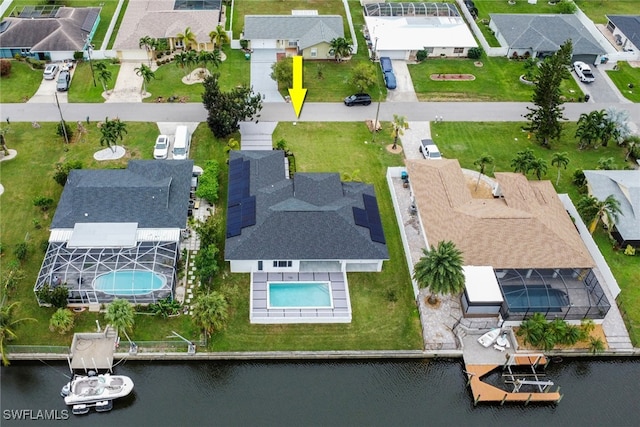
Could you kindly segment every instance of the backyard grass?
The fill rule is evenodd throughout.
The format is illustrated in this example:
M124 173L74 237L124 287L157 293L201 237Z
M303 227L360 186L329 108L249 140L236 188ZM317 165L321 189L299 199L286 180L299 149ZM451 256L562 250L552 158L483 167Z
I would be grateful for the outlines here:
M441 150L444 157L457 158L462 167L477 171L473 163L483 153L488 153L496 159L494 165L487 167L487 175L493 176L494 171L512 171L510 164L516 152L530 147L537 157L546 159L549 168L547 175L542 179L549 179L556 185L557 168L551 165L551 158L554 152L567 151L570 161L566 170L561 170L561 178L556 190L560 193L568 193L574 204L582 196L571 182L573 172L577 169L596 169L598 160L602 157L613 157L618 168L622 169L626 166L624 149L614 144L596 149L578 150L576 141L573 137L576 127L576 123L567 123L561 141L553 144L552 150L543 149L533 141L527 139L527 134L520 129L521 123L497 123L445 122L432 125L432 137ZM626 314L625 318L630 335L635 346L640 345L640 289L637 285L640 281L640 256L631 257L625 255L620 251L614 251L605 233L601 229L595 233L595 239L623 292L618 296L618 304ZM530 174L529 179L536 179Z
M618 62L617 64L618 70L606 70L607 74L619 90L626 98L635 103L640 102L640 68L632 67L627 62ZM629 83L633 85L633 88L629 87Z
M465 58L457 59L427 59L421 63L408 66L419 101L531 101L534 86L520 82L519 77L525 73L524 61L511 60L503 57L488 57L484 55L482 59L482 67L477 67L474 60ZM570 78L564 80L561 86L562 93L569 101L578 99L584 95L574 79ZM429 77L434 74L473 74L476 80L468 81L444 80L446 81L433 80Z
M574 0L577 6L596 24L605 24L608 22L606 15L638 15L638 3L633 0Z
M35 94L38 89L43 78L43 70L39 69L32 69L30 65L25 62L11 60L11 71L10 75L0 78L0 103L22 103Z
M187 97L187 102L202 102L203 85L200 83L196 83L189 85L183 83L182 79L185 75L185 71L177 66L175 62L170 62L159 67L155 72L155 79L151 80L147 85L147 91L153 95L144 99L143 102L154 102L159 97L166 99L171 96L180 97ZM210 67L211 71L220 73L220 88L224 91L228 91L240 85L250 85L250 61L246 60L242 51L238 50L226 49L225 53L227 58L220 66L217 70Z
M72 7L101 7L102 9L100 13L100 21L93 38L92 43L98 48L100 47L104 39L107 30L116 8L118 1L114 0L105 1L103 0L57 0L54 5ZM23 6L42 5L46 5L53 4L47 0L13 0L12 5L6 11L5 16L9 14L15 7L18 12Z
M89 61L76 63L76 68L74 72L68 94L68 101L74 103L100 103L106 101L102 96L103 90L103 86L96 71L95 80L95 87ZM102 62L106 64L108 69L112 74L110 81L107 84L108 89L113 89L120 69L120 64L114 64L110 61L106 60L104 61L92 61L94 70L97 62Z

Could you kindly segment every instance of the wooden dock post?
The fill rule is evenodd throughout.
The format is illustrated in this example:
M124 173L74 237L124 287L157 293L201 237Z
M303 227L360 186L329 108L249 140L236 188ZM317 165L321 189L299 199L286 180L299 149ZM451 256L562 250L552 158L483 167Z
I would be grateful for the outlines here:
M525 406L527 406L532 398L532 394L530 393L528 398L525 403Z
M561 399L562 401L563 395L564 394L561 394L557 400L556 403L560 403Z
M474 402L474 406L477 406L478 403L481 397L481 396L479 393L478 395L475 399Z
M508 394L509 393L505 393L503 398L500 404L502 405L500 406L503 406L507 398Z

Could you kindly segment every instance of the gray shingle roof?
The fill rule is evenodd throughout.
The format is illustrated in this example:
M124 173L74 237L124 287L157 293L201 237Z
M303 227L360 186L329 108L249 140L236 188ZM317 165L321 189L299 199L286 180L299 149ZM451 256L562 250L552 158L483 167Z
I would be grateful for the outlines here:
M610 195L614 195L619 202L621 212L616 222L616 228L623 238L628 241L633 240L640 240L640 171L636 170L629 171L625 170L585 170L584 173L589 185L592 195L600 200L604 200Z
M294 179L285 179L284 153L280 151L231 151L231 160L241 158L250 162L250 194L256 196L256 224L242 229L241 235L226 239L225 260L253 260L268 259L307 260L339 260L348 259L381 260L389 258L386 244L372 242L368 228L355 225L352 207L364 208L363 194L376 195L373 186L363 183L341 182L338 173L296 173Z
M566 40L571 39L573 44L573 55L598 55L604 53L603 49L575 15L546 15L524 14L490 14L491 21L495 24L510 48L519 49L526 49L531 48L537 51L556 51Z
M193 160L130 160L127 169L97 170L71 170L50 228L73 228L76 223L89 222L99 223L106 222L137 222L139 228L186 228L186 223L190 186L193 164Z
M317 44L323 42L329 43L334 38L344 37L344 30L342 17L337 15L245 15L244 32L244 38L248 40L261 39L274 40L299 40L299 47L303 49Z
M640 48L640 15L608 15L607 17L636 47Z
M0 48L29 48L35 52L68 51L78 51L83 50L85 40L89 32L81 29L88 15L95 14L97 19L101 8L75 8L61 7L55 18L41 18L35 19L6 17L3 21L9 22L9 26L0 36ZM89 23L88 28L92 28L93 24Z

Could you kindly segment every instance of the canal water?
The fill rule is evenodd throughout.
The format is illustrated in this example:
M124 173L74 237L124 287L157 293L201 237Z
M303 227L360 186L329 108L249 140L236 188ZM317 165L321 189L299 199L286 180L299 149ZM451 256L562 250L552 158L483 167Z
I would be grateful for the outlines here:
M1 426L23 425L118 426L521 426L640 426L640 359L565 360L548 366L547 376L560 386L564 397L558 405L474 405L463 372L463 363L457 360L270 361L126 362L116 367L116 373L130 376L135 383L134 394L114 402L113 411L106 413L91 413L81 416L68 415L59 390L66 382L66 363L16 362L6 368L1 368ZM19 413L28 420L17 420Z

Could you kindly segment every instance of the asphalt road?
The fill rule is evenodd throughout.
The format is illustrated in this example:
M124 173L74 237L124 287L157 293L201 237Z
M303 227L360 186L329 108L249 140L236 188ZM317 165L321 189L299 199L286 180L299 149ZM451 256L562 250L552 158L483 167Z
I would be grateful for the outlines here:
M375 118L379 106L379 121L392 121L394 114L403 115L410 121L433 121L436 115L442 116L444 121L523 121L523 115L527 113L528 103L506 102L435 102L383 103L366 106L347 107L340 103L304 103L300 118L296 119L292 106L287 103L265 103L259 117L260 121L321 121L325 122L362 121ZM208 114L201 103L158 103L108 103L78 104L74 103L61 105L63 117L66 121L102 120L106 117L113 118L117 117L126 121L173 122L204 122ZM60 121L60 114L53 102L36 104L0 104L0 120L27 122L35 121L44 122ZM640 127L640 104L586 103L569 103L564 105L566 118L576 122L581 114L614 106L629 112L631 121Z

